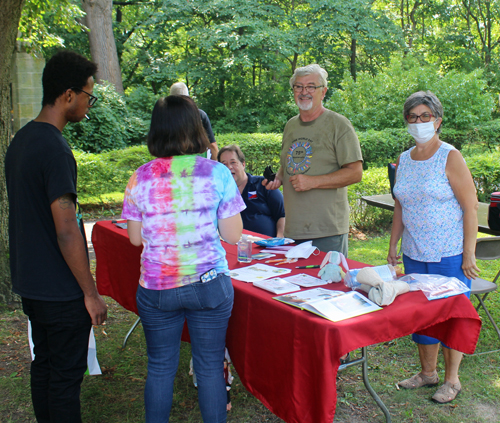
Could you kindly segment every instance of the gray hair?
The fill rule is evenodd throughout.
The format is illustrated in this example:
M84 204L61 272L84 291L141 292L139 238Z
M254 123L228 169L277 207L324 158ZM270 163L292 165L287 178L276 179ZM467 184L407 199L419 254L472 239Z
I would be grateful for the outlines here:
M223 153L228 151L233 152L237 155L238 160L243 164L245 163L245 158L244 154L239 146L238 146L234 144L226 146L225 146L219 150L218 154L217 159L220 163L221 159L221 156Z
M432 115L436 118L443 118L443 107L440 101L435 94L430 91L420 91L414 93L407 98L404 104L403 113L404 119L406 123L408 123L407 118L411 110L420 105L424 105L428 107L431 111ZM436 132L439 133L441 132L441 124Z
M327 81L328 75L327 71L317 64L312 64L302 67L296 68L294 73L289 82L292 89L297 77L306 76L312 74L319 74L319 85L324 85L322 86L327 87L328 83Z
M182 82L175 82L170 88L170 95L180 95L189 96L189 91L187 85Z

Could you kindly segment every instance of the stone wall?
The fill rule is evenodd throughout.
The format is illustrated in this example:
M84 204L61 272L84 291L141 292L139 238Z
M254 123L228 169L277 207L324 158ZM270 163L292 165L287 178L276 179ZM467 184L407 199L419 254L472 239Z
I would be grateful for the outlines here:
M45 63L44 59L36 58L25 52L16 51L13 55L12 74L12 100L13 122L13 134L31 120L35 118L40 112L43 92L42 89L42 74Z

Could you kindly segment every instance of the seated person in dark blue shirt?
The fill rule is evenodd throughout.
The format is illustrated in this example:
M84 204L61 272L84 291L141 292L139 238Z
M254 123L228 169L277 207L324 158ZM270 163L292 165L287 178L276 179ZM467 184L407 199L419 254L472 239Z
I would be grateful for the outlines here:
M225 165L231 172L241 194L247 208L241 212L244 229L273 237L283 237L283 233L285 224L285 215L283 197L282 193L278 190L267 190L262 184L263 176L254 176L245 172L245 158L243 153L237 145L230 145L222 148L218 154L218 161Z

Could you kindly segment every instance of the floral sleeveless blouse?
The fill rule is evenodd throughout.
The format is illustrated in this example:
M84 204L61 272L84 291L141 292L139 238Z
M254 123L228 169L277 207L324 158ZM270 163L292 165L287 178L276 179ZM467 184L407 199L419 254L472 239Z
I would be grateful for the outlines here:
M442 257L449 257L461 254L463 250L463 212L459 203L454 194L445 172L448 154L455 147L443 142L440 147L432 157L424 161L416 161L411 158L410 154L414 147L403 153L400 157L400 161L397 170L394 194L402 206L402 219L404 226L402 241L402 253L412 259L424 262L440 262Z

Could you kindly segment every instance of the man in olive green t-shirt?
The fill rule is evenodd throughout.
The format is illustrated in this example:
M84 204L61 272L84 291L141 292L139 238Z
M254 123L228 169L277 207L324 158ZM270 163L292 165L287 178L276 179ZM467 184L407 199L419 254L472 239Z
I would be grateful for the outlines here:
M318 65L314 64L296 69L290 81L294 94L295 101L299 108L299 114L288 121L284 130L280 163L281 165L274 181L262 181L268 189L277 189L283 184L286 219L284 235L300 242L310 240L322 251L340 251L347 257L348 247L347 242L349 227L349 208L347 196L347 186L359 182L362 177L362 156L359 142L353 127L347 118L323 107L322 101L327 90L327 72Z

